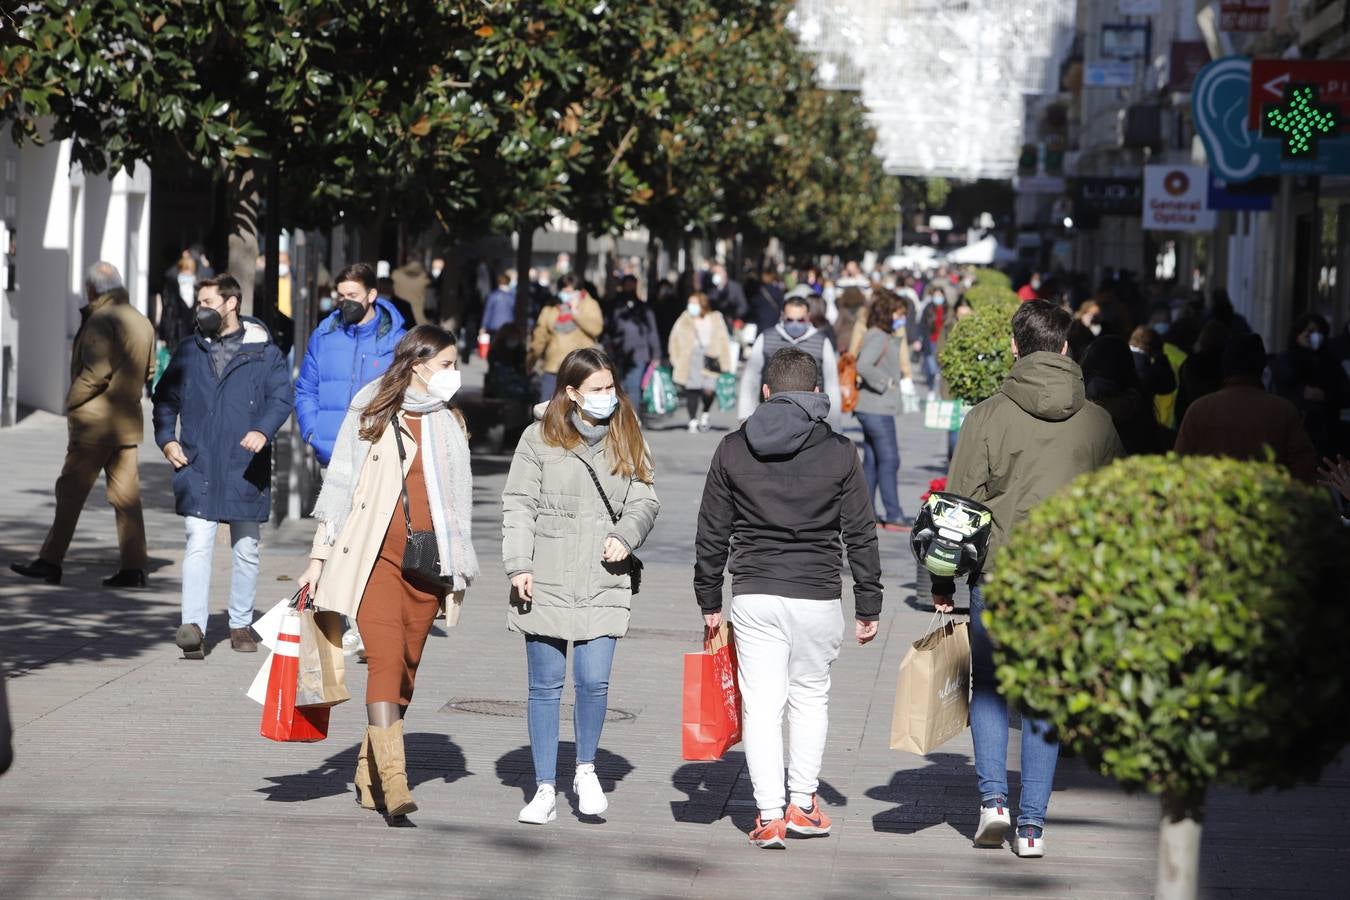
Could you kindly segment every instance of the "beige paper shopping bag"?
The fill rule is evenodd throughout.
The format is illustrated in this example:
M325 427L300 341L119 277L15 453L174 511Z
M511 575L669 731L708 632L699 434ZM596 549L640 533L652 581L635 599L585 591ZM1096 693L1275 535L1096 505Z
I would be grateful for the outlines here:
M964 730L969 720L970 648L967 623L947 622L912 644L899 668L890 742L890 748L921 754L928 754Z

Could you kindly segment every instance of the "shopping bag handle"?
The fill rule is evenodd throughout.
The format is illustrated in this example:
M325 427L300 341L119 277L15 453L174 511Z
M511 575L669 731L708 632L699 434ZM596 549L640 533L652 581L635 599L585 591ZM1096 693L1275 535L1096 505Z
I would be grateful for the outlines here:
M705 629L704 644L704 652L711 654L731 643L731 623L724 617L717 629Z
M301 586L291 597L288 602L289 607L298 611L302 611L307 608L313 609L313 602L310 596L310 586L307 584Z

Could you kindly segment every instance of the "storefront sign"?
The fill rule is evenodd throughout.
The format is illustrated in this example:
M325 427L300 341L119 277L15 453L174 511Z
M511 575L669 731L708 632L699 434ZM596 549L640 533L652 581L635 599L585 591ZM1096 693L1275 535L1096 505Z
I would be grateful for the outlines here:
M1235 56L1213 61L1200 72L1192 92L1193 116L1211 167L1225 181L1243 181L1265 175L1297 174L1302 175L1350 174L1350 61L1254 60Z
M1210 62L1210 55L1206 44L1201 41L1174 41L1170 47L1168 89L1177 92L1188 92L1192 89L1196 76Z
M1217 177L1211 171L1209 181L1206 205L1210 210L1247 211L1267 211L1273 208L1273 195L1278 188L1278 180L1273 177L1265 177L1246 182L1225 182Z
M1220 0L1220 30L1228 32L1259 32L1267 30L1269 26L1270 0Z
M1137 216L1142 212L1143 187L1140 178L1106 177L1079 177L1071 180L1072 218L1076 228L1092 228L1097 226L1101 217L1106 215L1127 216Z
M1084 85L1088 87L1128 87L1134 84L1136 72L1136 64L1131 61L1100 61L1087 63L1084 68Z
M1144 230L1207 231L1213 229L1215 222L1214 213L1207 208L1208 172L1204 167L1189 166L1150 165L1145 167L1144 181L1143 226Z
M1122 24L1103 24L1101 28L1101 58L1125 61L1126 60L1147 59L1149 54L1150 36L1150 27L1146 25Z

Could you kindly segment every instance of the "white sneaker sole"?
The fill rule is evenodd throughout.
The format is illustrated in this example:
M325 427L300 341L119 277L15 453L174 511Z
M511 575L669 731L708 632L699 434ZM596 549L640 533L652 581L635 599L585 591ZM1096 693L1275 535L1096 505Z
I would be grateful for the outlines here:
M522 810L518 817L518 822L526 824L539 825L544 825L555 821L557 817L556 806L549 810L546 816L542 818L529 814L528 815L526 810Z
M790 822L786 824L786 829L789 833L805 837L827 836L830 832L830 827L796 826Z
M977 832L974 838L974 845L983 848L997 848L1002 846L1009 830L1011 829L1011 822L995 819L986 823Z
M763 840L755 840L753 839L749 842L754 846L760 849L786 849L786 843L783 839L774 838Z
M1043 839L1036 847L1030 848L1026 847L1022 840L1017 840L1017 856L1021 858L1030 859L1044 858L1045 850L1043 844Z

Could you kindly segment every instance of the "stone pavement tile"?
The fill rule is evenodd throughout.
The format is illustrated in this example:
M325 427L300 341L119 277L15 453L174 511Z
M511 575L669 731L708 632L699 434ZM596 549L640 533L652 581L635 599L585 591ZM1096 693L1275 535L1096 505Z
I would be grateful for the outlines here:
M1051 857L1036 863L970 847L976 797L968 731L925 758L888 749L895 673L907 645L926 630L931 616L908 601L915 569L905 535L881 534L887 602L880 635L869 648L847 641L833 674L831 724L819 793L837 827L829 839L793 842L785 853L758 851L743 836L756 811L742 752L735 747L718 763L685 762L679 745L681 655L698 649L702 626L691 595L692 538L702 477L717 437L676 431L653 433L664 510L644 555L649 579L634 604L633 629L618 649L610 705L634 715L607 723L597 764L612 805L604 821L580 821L569 797L573 759L571 722L560 723L560 821L541 829L513 821L534 782L523 715L525 670L521 638L504 631L507 585L499 563L499 494L510 456L475 456L475 538L485 572L471 592L459 627L431 637L407 722L410 774L420 809L411 828L392 828L354 803L350 779L363 727L364 667L348 667L354 701L333 709L329 738L321 743L278 745L257 737L260 708L242 695L264 655L242 655L219 644L204 662L184 662L170 641L177 622L181 525L165 495L167 464L145 456L147 522L157 566L151 590L140 594L104 592L96 579L116 564L111 514L95 492L81 525L66 585L51 589L0 575L0 651L10 672L18 761L0 783L0 898L310 896L720 897L795 890L821 896L1142 896L1152 891L1157 803L1152 797L1129 797L1072 759L1061 765L1051 809ZM1316 786L1281 795L1215 791L1204 868L1205 896L1312 895L1344 882L1345 856L1330 827L1346 804L1347 780L1340 769ZM41 543L65 435L61 419L32 417L0 435L0 457L24 459L0 486L0 550L21 558ZM292 522L265 537L259 608L291 593L289 580L303 565L312 525ZM902 421L902 497L911 515L946 443ZM221 638L229 559L224 540L217 545L211 639ZM483 715L465 701L485 701L503 715ZM1008 760L1016 790L1017 741Z

